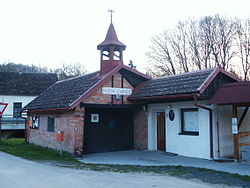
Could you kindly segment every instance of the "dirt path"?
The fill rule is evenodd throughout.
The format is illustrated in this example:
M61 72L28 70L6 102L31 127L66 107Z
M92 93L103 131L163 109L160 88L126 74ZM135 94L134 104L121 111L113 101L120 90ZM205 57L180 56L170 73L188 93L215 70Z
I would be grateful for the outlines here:
M43 164L36 162L30 161L23 159L1 152L0 153L0 187L3 188L50 188L67 188L71 187L78 188L105 188L116 187L123 188L121 187L142 188L140 187L147 188L163 187L176 188L181 188L186 187L191 188L195 188L224 187L220 185L217 186L215 185L206 184L202 182L181 179L164 175L149 174L141 173L124 173L106 172L102 172L83 170L78 170L67 168L59 167Z

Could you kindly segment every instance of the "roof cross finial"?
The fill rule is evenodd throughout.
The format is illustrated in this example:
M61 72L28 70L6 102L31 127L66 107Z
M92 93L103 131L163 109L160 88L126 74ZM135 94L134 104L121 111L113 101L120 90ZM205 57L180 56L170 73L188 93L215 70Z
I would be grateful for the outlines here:
M107 11L110 13L111 17L111 24L112 22L112 15L114 12L115 11L111 9Z

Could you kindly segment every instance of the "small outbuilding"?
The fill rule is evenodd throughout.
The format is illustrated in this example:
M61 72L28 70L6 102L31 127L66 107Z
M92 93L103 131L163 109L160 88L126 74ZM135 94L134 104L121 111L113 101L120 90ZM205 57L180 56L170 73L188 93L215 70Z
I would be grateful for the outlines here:
M26 106L24 109L28 111L29 123L27 137L28 142L56 149L62 149L72 153L90 153L123 150L134 149L147 149L147 119L146 110L143 111L143 105L128 101L128 97L139 84L151 79L150 77L127 66L123 65L123 52L126 46L118 40L113 24L111 22L105 40L96 47L100 52L100 71L99 71L57 82ZM62 133L64 142L59 142L55 139L56 135Z
M224 119L223 120L224 126L231 127L232 129L232 133L230 136L231 145L230 149L234 151L234 159L239 161L242 157L244 161L245 160L250 162L250 116L248 112L250 105L250 82L239 82L235 83L231 83L223 85L215 94L209 102L209 104L215 104L222 108L229 110L220 116ZM225 144L225 140L223 138L220 142ZM233 144L231 143L233 139Z
M141 101L147 103L148 119L148 150L161 150L186 156L210 159L225 157L226 158L233 157L233 143L228 142L232 136L232 133L230 127L224 123L223 112L214 105L208 105L208 101L212 98L216 91L226 83L231 83L241 81L236 76L219 68L211 68L213 69L208 69L170 76L149 80L134 93L129 98L130 101ZM227 146L223 146L222 140L220 144L218 138L224 136L223 141L227 142Z

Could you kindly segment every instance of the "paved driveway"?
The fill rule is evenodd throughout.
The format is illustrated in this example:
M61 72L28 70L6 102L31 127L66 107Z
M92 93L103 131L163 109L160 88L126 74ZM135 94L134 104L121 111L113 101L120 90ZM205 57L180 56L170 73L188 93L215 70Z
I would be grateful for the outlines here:
M185 180L172 177L152 174L138 173L125 173L103 172L70 169L70 168L57 167L36 162L26 160L1 152L0 153L0 187L3 188L72 188L108 188L112 187L121 188L125 187L128 188L141 188L141 187L145 188L160 187L181 188L185 187L194 188L198 188L221 187L223 186L218 186L206 184L198 181Z
M186 157L177 155L171 155L165 152L157 151L144 151L130 150L128 151L120 151L116 152L100 153L85 155L81 161L86 163L113 164L127 164L132 165L155 166L159 166L168 165L179 166L177 165L195 167L211 169L221 171L227 172L235 174L246 175L250 176L250 163L224 162L218 162L214 161L190 157Z

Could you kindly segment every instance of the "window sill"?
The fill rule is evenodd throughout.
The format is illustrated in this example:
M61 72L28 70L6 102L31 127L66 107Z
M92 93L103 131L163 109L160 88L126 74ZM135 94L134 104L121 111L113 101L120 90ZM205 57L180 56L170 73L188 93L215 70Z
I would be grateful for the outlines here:
M182 135L186 135L195 136L199 136L199 132L182 132L177 134Z

